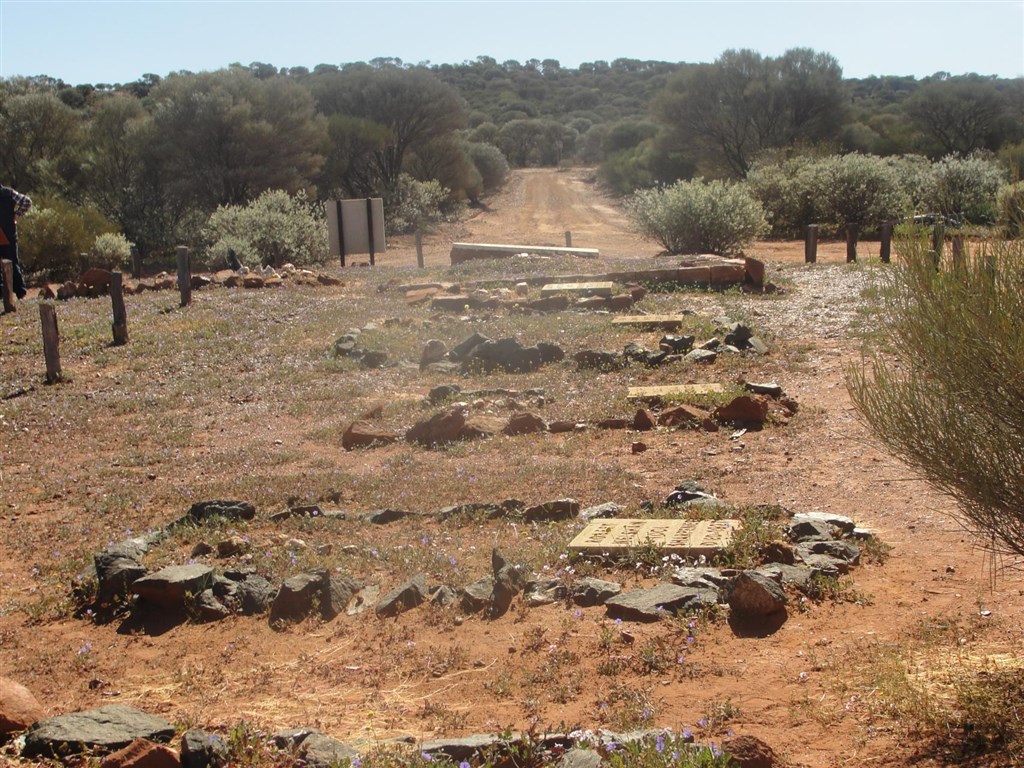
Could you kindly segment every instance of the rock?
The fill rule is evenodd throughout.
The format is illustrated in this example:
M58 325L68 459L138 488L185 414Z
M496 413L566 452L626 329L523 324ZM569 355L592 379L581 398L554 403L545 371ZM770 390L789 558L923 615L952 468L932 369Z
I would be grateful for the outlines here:
M622 589L620 584L591 577L577 579L572 588L572 599L577 605L588 607L605 604L607 600L620 594Z
M783 396L783 389L780 384L772 383L763 383L747 382L743 385L746 390L755 394L765 395L770 397L777 398Z
M212 500L195 503L191 506L187 515L187 519L195 523L199 524L218 517L228 521L251 520L255 517L256 509L254 505L247 502L232 500Z
M784 611L787 601L786 595L776 582L762 573L754 571L741 571L729 586L727 600L732 612L739 618L759 618Z
M225 540L218 542L216 546L217 556L220 558L227 558L250 551L251 545L247 539L236 535L234 535Z
M198 729L192 729L187 731L182 735L180 747L180 756L181 768L219 768L227 763L229 752L228 744L223 737Z
M713 500L718 501L716 497L705 489L702 485L693 480L685 480L676 486L674 490L666 497L665 504L669 506L681 504L697 500Z
M378 427L365 420L357 420L348 426L342 435L342 445L345 450L392 444L398 441L399 436L392 431Z
M722 575L720 570L712 568L688 567L681 567L672 574L672 582L678 586L717 590L728 585L730 579Z
M211 567L199 564L188 565L170 566L142 577L132 583L131 591L153 605L171 609L180 609L186 607L186 602L194 600L212 584L213 571Z
M685 354L682 360L684 364L710 364L715 362L717 358L717 351L706 349L694 349Z
M453 348L448 353L449 359L458 362L466 360L476 347L490 340L489 338L477 332L475 333Z
M111 271L104 269L93 267L83 272L78 279L78 283L85 286L89 289L91 295L100 295L108 292L112 280Z
M461 392L461 388L457 385L440 385L430 390L427 399L431 405L438 405L446 401L457 397Z
M458 598L458 593L453 589L446 585L437 585L429 589L429 599L430 603L438 606L445 607L454 603Z
M378 602L375 612L378 618L392 617L422 604L427 598L426 574L421 573L387 594Z
M570 299L568 295L560 294L539 299L525 303L523 306L531 311L540 312L561 312L567 310L570 304Z
M466 358L463 367L467 370L489 373L498 370L515 373L525 373L538 370L542 363L540 350L536 346L524 347L514 338L505 338L495 341L488 340L475 346Z
M860 557L860 549L851 542L839 540L825 540L823 541L814 541L798 545L796 549L798 554L806 561L807 555L824 555L844 561L852 565L858 565Z
M585 350L577 353L574 357L578 370L587 370L594 369L604 371L613 371L622 368L623 364L623 360L621 356L615 353L591 350Z
M602 504L586 508L579 512L579 519L586 521L602 518L612 518L616 517L624 511L624 507L613 502L607 502Z
M647 349L641 345L635 342L630 342L625 345L621 356L626 360L634 362L644 362L646 357L650 353Z
M674 584L662 583L650 588L632 590L618 595L607 600L605 606L609 616L626 620L645 621L657 621L669 614L673 614L692 604L707 603L717 603L717 591L679 586Z
M511 417L502 432L507 435L517 435L528 434L547 431L547 424L545 420L539 416L530 412L520 412Z
M761 551L762 562L767 563L778 563L790 565L794 564L796 560L795 554L792 548L787 542L777 541L771 541Z
M231 615L231 610L224 605L215 595L212 589L207 589L195 597L191 610L194 611L197 620L203 622L219 621Z
M548 522L572 519L579 514L580 508L579 502L574 499L566 498L547 502L527 508L522 513L525 520L529 522Z
M502 737L498 735L482 734L478 734L466 737L428 740L421 741L418 750L421 754L430 756L430 758L445 757L454 763L458 761L468 761L484 753L503 742Z
M666 334L660 339L659 346L660 349L671 354L687 354L693 347L695 340L695 336L686 336L671 334Z
M375 369L384 367L388 359L388 352L381 350L365 350L359 362L360 366L365 369Z
M767 344L758 337L756 336L751 336L746 342L745 348L750 350L759 355L767 355L770 350Z
M655 421L649 412L643 408L638 409L633 418L632 427L635 431L649 431L653 429L655 425Z
M600 429L613 430L624 430L629 426L629 422L626 418L610 417L601 420L596 423L595 426Z
M782 585L791 584L803 589L809 586L812 578L818 573L813 568L782 563L770 563L759 567L754 572L762 575Z
M466 423L466 414L463 408L454 408L449 411L435 414L427 419L416 424L407 431L405 437L407 442L420 444L429 447L439 446L457 441L461 431Z
M59 757L78 754L91 750L114 751L127 746L135 740L141 738L160 743L166 743L174 736L175 728L171 723L131 706L116 704L91 710L58 716L36 722L26 733L22 756L26 758L43 757Z
M605 307L608 311L617 312L628 310L633 306L634 300L632 294L619 294L609 297L605 301Z
M367 513L363 518L366 522L377 525L384 525L399 521L411 515L409 512L396 509L387 508Z
M560 434L569 432L580 431L585 428L585 423L566 420L556 420L548 424L548 432L555 434Z
M798 543L833 540L833 527L824 521L804 519L796 522L792 522L787 529L786 534L791 541Z
M632 454L639 454L647 451L648 447L646 443L639 441L634 441L630 446Z
M672 427L677 426L686 425L690 426L699 424L707 415L689 406L680 405L663 410L658 416L657 423L662 426Z
M775 768L782 764L778 757L769 745L756 737L748 735L726 738L722 744L722 750L729 758L731 764L738 768Z
M559 345L547 342L539 342L536 346L541 356L541 362L547 364L562 361L565 357L565 352Z
M791 521L791 525L806 521L813 521L822 522L840 529L844 534L848 534L852 533L855 527L854 521L850 518L846 516L831 513L815 512L810 512L806 513L798 513L794 515Z
M345 576L331 575L325 570L321 569L296 575L285 580L278 592L271 606L270 621L272 625L290 621L300 621L310 614L315 606L319 606L322 618L329 620L345 609L352 596L357 590L357 585Z
M376 585L367 585L358 591L350 600L345 609L345 614L351 616L361 614L373 606L375 607L380 600L380 587Z
M349 332L336 339L333 346L334 354L340 357L356 356L358 340L359 334Z
M523 568L508 561L496 546L492 551L492 572L494 585L491 602L490 613L492 618L502 615L507 611L513 598L523 590L526 580Z
M724 338L724 343L732 346L741 347L753 336L753 330L748 326L742 323L737 323L728 324Z
M494 589L494 577L486 576L475 581L459 590L459 598L462 609L468 613L476 613L490 606Z
M568 595L568 588L560 579L541 579L528 581L524 590L524 599L531 608L554 603L564 600Z
M472 415L467 418L463 428L459 431L458 440L472 440L489 438L502 432L506 425L505 421L497 417L481 415Z
M331 768L338 765L351 763L360 753L353 747L343 742L315 731L302 740L299 749L300 755L308 768Z
M824 554L815 554L809 551L800 549L805 545L797 545L797 556L803 561L804 565L811 569L814 574L829 578L835 578L842 574L847 574L851 567L849 562L843 559Z
M421 370L425 369L429 365L440 361L444 358L448 351L446 345L443 341L435 339L430 339L425 344L421 354L419 365Z
M725 423L748 428L760 428L768 417L768 407L767 402L762 396L752 396L742 395L735 398L727 404L714 409L712 416L720 423Z
M146 574L146 568L134 558L114 552L104 551L93 556L97 582L96 604L102 607L113 605L123 600L129 593L131 584Z
M100 768L180 768L181 764L178 753L166 745L160 744L144 739L137 739L126 747L103 758L100 763Z
M22 685L8 678L0 677L0 742L4 741L5 736L23 731L45 716L41 706L29 690Z
M565 751L556 764L557 768L599 768L602 764L602 754L598 750L575 747Z
M248 616L261 614L267 611L275 596L275 590L272 584L260 575L250 574L237 584L235 595L235 599L238 605L240 613Z

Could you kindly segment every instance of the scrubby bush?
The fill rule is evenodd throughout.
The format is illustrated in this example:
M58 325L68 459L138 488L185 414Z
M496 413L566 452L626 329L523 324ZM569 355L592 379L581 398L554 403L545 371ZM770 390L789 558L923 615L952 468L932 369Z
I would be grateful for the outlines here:
M814 163L811 169L810 189L817 201L824 221L838 225L854 223L871 225L901 218L911 211L910 199L904 190L895 163L876 156L852 153L844 155L833 155Z
M705 182L702 178L691 181L682 181L670 186L639 191L627 201L627 209L638 232L644 237L661 243L669 253L712 253L724 255L738 252L768 230L763 208L743 186L719 181Z
M212 214L203 230L203 237L209 245L209 257L212 264L226 264L228 248L235 251L237 257L245 266L254 267L264 264L280 265L289 262L297 265L321 263L326 260L328 254L327 231L321 207L308 202L302 192L293 197L283 190L269 190L248 204L240 206L222 206Z
M1007 184L1000 188L997 198L997 209L998 221L1002 228L1005 235L1010 238L1017 238L1024 237L1024 182L1020 181L1012 184Z
M763 206L772 235L778 237L800 237L806 225L820 221L822 217L819 201L812 188L813 175L811 170L815 162L813 158L801 155L775 163L757 162L751 170L746 179L747 186L751 193Z
M38 273L46 279L53 281L62 281L78 276L81 254L88 253L99 235L116 231L116 227L99 212L88 206L77 206L62 200L37 199L31 210L18 222L19 246L19 259L25 273Z
M504 155L498 147L491 143L477 142L471 142L468 146L468 153L480 176L485 194L501 188L506 182L509 171L509 165Z
M90 266L95 266L113 270L131 265L131 252L132 244L121 233L105 233L97 236L89 253L89 260Z
M931 484L957 500L962 522L993 550L1024 556L1024 441L1024 377L1024 339L1019 330L1024 321L1024 241L998 241L977 245L962 259L937 270L927 237L899 237L896 246L898 259L883 285L875 321L891 352L875 354L869 364L852 366L847 372L847 382L853 401L876 436Z
M435 180L425 181L418 181L403 173L399 178L398 186L393 196L385 200L386 229L391 233L406 233L442 220L444 216L444 206L449 196L449 192Z
M972 224L989 224L996 220L996 199L999 188L1006 180L1005 172L999 162L990 156L976 154L965 158L953 156L948 156L932 165L927 204L929 210Z

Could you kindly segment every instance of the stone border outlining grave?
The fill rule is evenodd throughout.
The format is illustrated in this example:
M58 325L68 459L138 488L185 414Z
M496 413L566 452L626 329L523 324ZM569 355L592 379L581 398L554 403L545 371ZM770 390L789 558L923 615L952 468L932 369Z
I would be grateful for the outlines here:
M590 248L556 247L544 246L455 242L452 246L450 254L450 261L453 266L470 260L504 258L524 254L547 256L567 255L582 258L599 258L599 250Z

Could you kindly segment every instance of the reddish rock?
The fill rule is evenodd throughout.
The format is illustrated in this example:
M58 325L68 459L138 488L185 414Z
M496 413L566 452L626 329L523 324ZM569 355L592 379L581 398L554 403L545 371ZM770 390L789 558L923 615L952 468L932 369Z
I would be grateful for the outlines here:
M377 404L364 413L359 420L367 420L378 419L383 416L384 408L384 404Z
M481 439L491 437L501 432L505 428L505 423L501 418L490 416L475 415L467 419L463 427L459 430L458 437L461 440L468 440Z
M454 442L459 439L459 434L466 423L466 418L461 409L454 409L448 412L438 413L423 421L417 423L407 431L405 438L407 442L430 446L434 446Z
M641 408L637 410L632 423L632 428L636 431L649 431L654 428L655 424L654 420L650 413L645 408Z
M610 308L608 306L609 299L601 296L589 296L578 299L575 303L575 307L583 309L592 309L597 310Z
M78 296L77 287L75 283L69 281L60 286L57 290L56 295L58 300L64 301Z
M577 427L577 422L566 420L557 420L552 422L548 426L548 431L552 433L566 433L575 431Z
M765 264L759 260L745 256L744 261L747 281L755 286L761 286L764 284L765 272Z
M344 284L340 278L321 273L316 275L317 283L327 286L340 286Z
M51 285L47 284L40 289L38 296L39 300L51 300L56 298L56 293Z
M398 435L391 431L379 428L364 420L356 420L346 429L342 437L342 445L345 450L368 447L375 445L386 445L398 441Z
M601 429L627 429L629 425L629 421L624 418L617 418L613 417L611 418L607 418L597 422L596 426Z
M629 292L634 302L638 302L646 296L648 292L646 288L642 286L635 286L629 288Z
M547 431L548 426L544 419L537 415L530 412L523 412L512 415L502 432L507 435L520 435Z
M22 731L44 717L44 713L39 703L27 688L12 680L0 676L0 736Z
M238 287L242 285L243 281L242 276L236 274L232 274L224 278L223 283L224 287Z
M178 753L170 747L141 738L134 741L126 747L104 757L100 764L100 768L180 768L181 763Z
M264 287L264 280L262 277L255 275L245 275L242 281L243 287L247 289L259 289Z
M662 426L666 426L670 427L684 425L694 425L700 423L706 416L695 409L681 405L664 410L658 417L658 424Z
M645 452L649 448L644 442L640 441L636 441L631 444L631 451L633 454L637 454Z
M630 309L633 305L634 301L633 297L629 294L620 294L611 297L606 300L606 308L610 311L622 311Z
M564 295L555 295L526 303L524 306L532 310L542 312L563 311L569 308L569 297Z
M440 292L440 287L430 287L428 288L416 289L405 292L405 302L409 305L415 305L426 302L431 299Z
M780 563L788 565L793 565L796 561L795 553L789 543L782 541L770 541L764 548L761 554L761 558L764 563Z
M87 286L91 291L97 291L95 295L99 295L108 291L111 283L111 272L108 270L94 267L88 269L80 275L78 282L83 285Z
M731 758L731 762L739 768L774 768L780 764L779 759L770 746L763 741L753 736L745 735L727 739L722 744L723 751Z
M193 274L191 277L191 288L194 290L206 287L212 284L213 280L209 276L198 274Z
M747 426L762 426L768 415L768 403L765 397L744 395L735 398L728 404L715 409L712 416L720 423L726 423Z

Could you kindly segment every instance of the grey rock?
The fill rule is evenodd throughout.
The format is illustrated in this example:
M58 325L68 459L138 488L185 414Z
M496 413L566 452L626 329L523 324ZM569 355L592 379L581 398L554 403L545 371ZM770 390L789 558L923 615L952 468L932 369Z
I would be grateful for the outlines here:
M609 352L590 350L585 350L575 354L574 359L579 370L588 370L593 369L607 371L617 370L623 368L623 361L620 355Z
M750 350L759 355L769 355L770 349L766 343L757 336L752 336L745 342L745 348Z
M644 362L646 357L650 352L647 348L635 342L630 342L625 345L622 353L622 357L633 362Z
M228 744L221 735L214 734L198 729L192 729L185 732L182 736L180 744L180 756L181 768L219 768L227 764L229 752Z
M760 566L754 571L783 585L791 584L802 589L808 587L816 572L814 569L804 566L789 565L782 563L773 563Z
M504 614L510 606L512 599L524 589L526 578L523 568L513 564L506 559L496 546L492 551L492 573L494 585L491 602L490 613L493 618Z
M429 589L429 599L430 603L442 607L446 607L455 603L458 598L458 593L448 585L435 585Z
M479 333L475 333L457 345L448 352L449 359L458 362L466 359L477 346L490 340L489 338Z
M717 358L717 351L706 349L693 349L682 357L685 364L709 364L714 363Z
M448 352L446 344L442 341L437 339L430 339L425 344L422 351L419 366L421 370L426 368L430 365L438 362L442 360Z
M717 500L715 496L709 492L701 485L693 480L685 480L676 486L674 490L667 496L665 504L669 506L676 505L696 500L706 499Z
M787 535L790 540L796 543L833 540L834 527L822 520L804 520L791 522L787 530Z
M215 518L222 518L229 521L251 520L255 517L256 509L254 505L248 502L233 500L210 500L193 504L185 517L190 521L199 524Z
M376 585L367 585L358 591L350 600L345 610L346 614L351 616L360 614L374 606L379 602L380 596L380 587Z
M578 579L572 586L572 599L578 606L589 607L604 604L607 600L621 593L622 589L620 584L592 577Z
M275 625L283 621L300 621L310 614L317 605L324 620L330 620L344 610L352 596L357 590L357 585L346 577L336 574L329 574L324 568L292 576L284 581L271 605L270 622Z
M171 723L131 706L116 704L86 711L62 715L42 720L32 725L24 735L23 758L58 757L79 754L91 750L115 751L126 746L136 739L141 738L160 743L167 743L174 736L175 728Z
M695 341L695 337L670 334L666 334L661 339L659 343L659 348L664 351L671 354L685 354L692 349Z
M121 600L129 594L131 584L146 574L146 568L139 562L133 558L123 555L104 551L96 554L94 560L97 588L97 605L104 606L115 603Z
M761 394L776 398L781 397L784 393L782 386L776 383L765 383L747 382L743 385L745 389L755 394Z
M713 568L681 567L672 574L672 582L678 586L717 590L728 585L730 579L722 574L720 570Z
M231 611L215 596L212 589L208 589L197 595L193 608L199 621L209 622L221 620L231 615Z
M803 564L812 570L812 575L816 575L829 578L835 578L842 574L847 574L850 570L850 564L848 561L825 554L815 554L807 552L801 554Z
M546 502L527 508L522 513L525 520L529 522L545 522L569 520L577 516L580 510L580 506L577 500L569 498L565 498Z
M779 584L765 574L754 571L742 571L735 577L728 590L727 601L734 614L741 618L755 618L767 616L784 610L787 600L786 596Z
M374 511L366 514L364 520L369 523L379 525L384 525L399 521L411 515L406 511L388 508Z
M747 325L740 323L730 323L726 329L726 333L724 337L724 343L738 347L743 346L753 335L753 330Z
M367 369L375 369L383 367L388 362L388 352L381 350L366 350L360 360L360 367Z
M674 584L662 583L650 588L632 590L618 595L607 600L605 606L609 616L626 620L645 621L657 621L669 614L673 614L689 606L701 603L710 604L717 604L718 597L717 590L711 590L678 586Z
M464 369L488 373L498 370L516 373L525 373L535 371L540 368L542 363L540 350L535 346L526 348L513 338L485 341L475 347L464 360Z
M451 506L443 508L436 513L439 520L448 520L453 518L466 517L472 518L477 517L489 520L498 519L516 511L521 511L522 503L518 501L518 507L512 508L507 507L504 503L500 504L486 503L469 503Z
M352 356L356 349L358 342L358 334L346 333L335 340L333 347L335 356L344 357Z
M420 744L419 751L432 757L446 757L454 762L467 761L493 747L503 743L502 737L496 734L477 734L466 737L442 739L426 740Z
M396 616L405 611L421 605L427 598L426 574L421 573L385 595L377 604L375 612L379 618Z
M310 733L301 743L299 749L301 757L309 768L331 768L345 761L349 761L359 756L358 750L343 742L321 733Z
M524 599L531 608L554 603L564 600L568 595L568 589L564 582L558 579L542 579L527 582L524 592Z
M485 609L491 605L494 588L494 578L490 576L485 576L463 587L459 593L460 604L463 610L469 613L475 613Z
M437 405L451 399L459 396L461 392L461 388L456 385L440 385L431 389L427 398L429 403L433 405Z
M798 513L792 516L791 524L796 524L803 521L813 521L824 522L839 529L845 534L852 533L855 527L854 521L850 518L846 516L836 514L819 512L808 512L806 513Z
M557 764L558 768L599 768L602 763L602 757L600 753L595 750L575 747L564 752L559 760Z
M565 357L565 352L559 345L547 342L540 342L536 345L541 357L541 362L547 364L562 361Z
M843 560L852 565L858 565L860 557L860 549L853 543L841 540L829 540L827 541L814 541L796 546L797 554L804 558L807 554L816 555L824 555Z
M254 574L248 574L242 581L238 582L235 596L241 614L249 616L262 614L268 610L275 595L275 589L269 581L261 576Z
M310 727L294 728L276 732L270 736L270 740L278 750L293 750L300 746L305 739L315 734L323 735L318 729Z
M131 586L131 591L153 605L174 609L184 607L188 599L194 599L212 585L213 571L211 567L199 564L170 566L136 580Z
M586 521L595 519L612 518L619 516L626 509L620 505L613 502L607 502L602 504L586 508L579 512L579 519Z
M329 573L321 595L320 608L322 617L328 621L345 611L353 596L359 589L360 585L349 577L338 573Z

